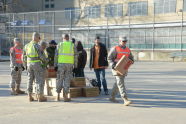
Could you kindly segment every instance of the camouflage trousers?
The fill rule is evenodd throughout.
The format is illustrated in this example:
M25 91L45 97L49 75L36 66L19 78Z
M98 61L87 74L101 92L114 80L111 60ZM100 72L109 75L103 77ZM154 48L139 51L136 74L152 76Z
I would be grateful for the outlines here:
M70 83L70 82L73 77L73 71L72 73L73 69L73 64L60 64L58 65L57 80L57 84L56 91L57 93L61 93L62 88L63 88L63 92L65 93L69 93Z
M27 87L28 93L32 93L33 91L33 83L35 80L36 88L36 94L44 94L44 85L45 81L44 76L45 75L44 70L41 65L40 63L35 63L28 66L28 82Z
M112 96L114 98L117 93L119 92L122 98L127 98L127 95L124 81L125 77L126 76L115 76L116 80L116 81L113 86L111 94L111 98Z
M16 70L15 72L14 68L11 68L11 75L10 88L20 88L21 78L22 72L22 68L20 67L17 72Z

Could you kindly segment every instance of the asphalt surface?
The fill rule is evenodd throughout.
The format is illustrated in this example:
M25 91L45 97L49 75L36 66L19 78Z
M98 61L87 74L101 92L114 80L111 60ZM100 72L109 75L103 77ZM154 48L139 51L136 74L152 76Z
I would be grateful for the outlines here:
M10 75L9 62L0 62L0 124L70 124L186 124L186 63L182 62L136 62L131 68L126 79L126 84L128 91L128 95L129 99L133 101L132 105L127 107L123 106L123 102L118 94L117 98L121 102L116 104L108 101L109 96L101 95L99 97L85 98L75 98L69 103L64 103L63 101L57 102L54 99L54 97L48 97L49 101L41 103L35 102L29 103L26 95L14 96L10 95L9 87ZM110 71L110 69L106 69L106 77L109 89L111 89L113 84L115 80ZM24 72L22 78L22 89L26 89L26 83L27 81L26 72ZM85 71L86 76L90 78L95 78L94 72L86 68Z

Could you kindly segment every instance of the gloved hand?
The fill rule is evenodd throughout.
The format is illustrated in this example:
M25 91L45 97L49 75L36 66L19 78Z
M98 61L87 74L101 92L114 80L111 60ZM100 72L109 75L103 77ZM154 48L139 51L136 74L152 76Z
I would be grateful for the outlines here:
M19 69L16 65L14 68L15 71L18 71Z
M53 69L57 72L58 71L58 67L56 67Z
M26 70L25 69L23 65L22 67L22 71Z

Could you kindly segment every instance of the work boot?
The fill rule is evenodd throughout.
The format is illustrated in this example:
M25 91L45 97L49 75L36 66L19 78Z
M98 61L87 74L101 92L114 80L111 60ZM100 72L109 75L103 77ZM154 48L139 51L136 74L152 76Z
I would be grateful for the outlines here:
M56 99L56 101L60 101L60 93L58 93Z
M70 99L69 99L67 94L65 93L63 93L63 96L64 102L70 102Z
M15 88L11 88L11 95L18 95L18 94L15 90Z
M119 101L114 98L116 97L113 97L109 98L110 101L114 103L119 103Z
M132 102L133 101L129 101L127 98L123 98L124 102L125 107L126 106L129 106Z
M16 89L16 93L19 94L25 94L25 91L19 90L21 89Z
M43 94L39 94L38 96L37 94L38 102L46 102L47 100L47 99Z
M25 91L20 90L20 84L17 84L16 89L17 94L25 94Z
M32 97L32 93L30 93L28 94L29 100L30 102L34 101L34 98Z

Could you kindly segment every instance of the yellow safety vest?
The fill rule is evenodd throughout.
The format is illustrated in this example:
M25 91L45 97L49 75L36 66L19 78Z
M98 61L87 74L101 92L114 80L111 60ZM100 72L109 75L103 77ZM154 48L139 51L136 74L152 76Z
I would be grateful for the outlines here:
M31 42L25 45L25 49L27 58L27 62L30 63L32 63L41 62L38 56L38 54L34 46L36 43L33 41L31 41Z
M59 43L58 50L58 63L63 63L74 64L74 44L72 42L68 41L64 41L64 42Z

